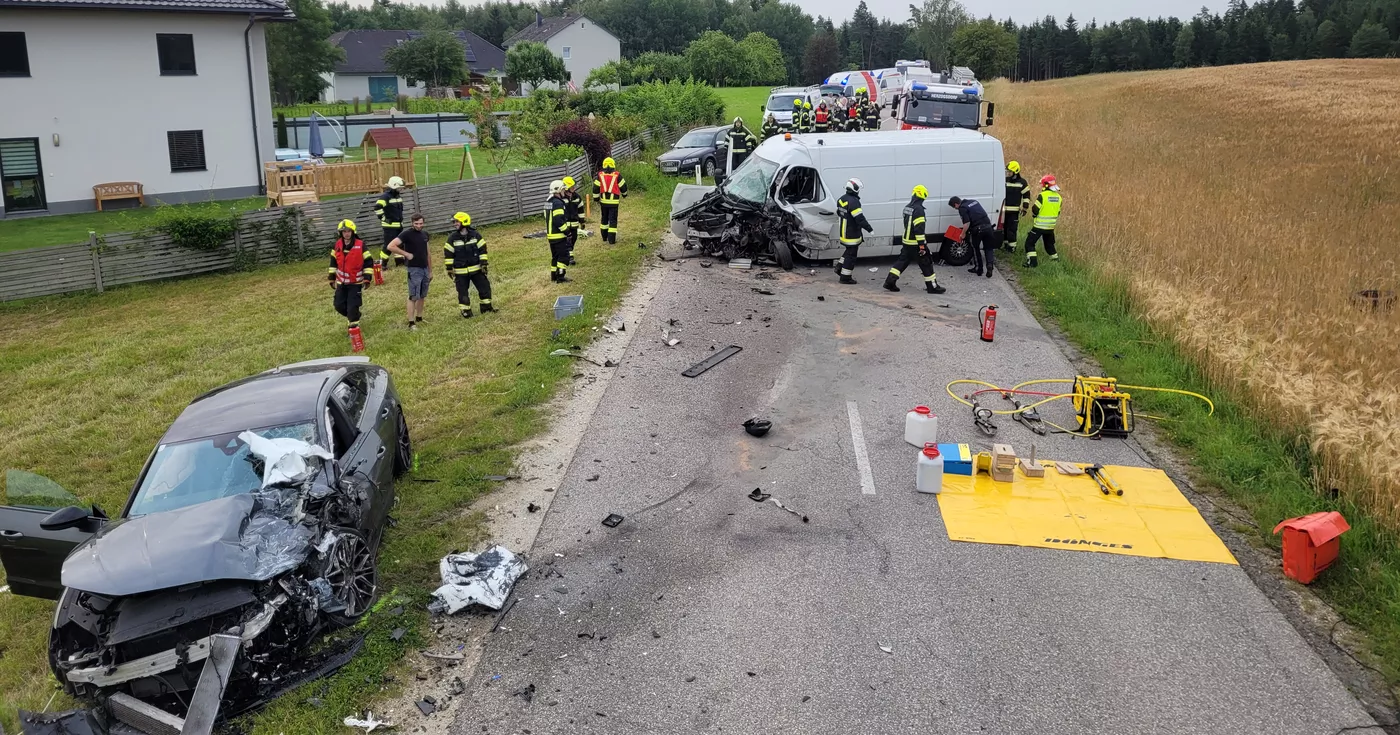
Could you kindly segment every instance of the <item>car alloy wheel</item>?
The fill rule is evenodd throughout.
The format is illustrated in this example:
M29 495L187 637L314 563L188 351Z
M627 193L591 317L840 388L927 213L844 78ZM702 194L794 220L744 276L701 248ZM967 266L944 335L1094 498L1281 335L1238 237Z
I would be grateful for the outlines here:
M401 477L412 469L413 463L413 457L409 430L401 408L397 420L397 444L393 473L395 478Z
M716 164L714 159L706 159L703 164L703 170L704 176L712 178L714 177L716 170Z
M334 616L341 622L350 623L368 611L374 600L377 589L377 573L374 555L363 535L356 531L348 529L337 529L338 536L327 560L323 575L331 587L334 598L346 606Z

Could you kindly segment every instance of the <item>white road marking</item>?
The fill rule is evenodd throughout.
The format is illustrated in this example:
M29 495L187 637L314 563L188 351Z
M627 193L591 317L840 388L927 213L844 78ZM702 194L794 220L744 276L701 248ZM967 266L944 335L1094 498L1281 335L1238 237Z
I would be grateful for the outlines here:
M869 495L876 495L873 476L866 448L861 420L856 403L848 400L847 404L851 435L857 466L861 479L862 494Z

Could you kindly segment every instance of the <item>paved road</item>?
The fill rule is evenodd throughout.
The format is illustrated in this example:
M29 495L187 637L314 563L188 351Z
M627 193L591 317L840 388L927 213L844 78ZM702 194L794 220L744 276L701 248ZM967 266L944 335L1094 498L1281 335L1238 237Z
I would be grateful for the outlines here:
M915 403L932 402L946 440L980 443L966 411L943 394L945 381L965 375L1003 382L1073 374L1070 364L1003 281L942 269L947 296L926 296L915 277L899 295L878 289L889 261L862 263L858 286L840 287L828 268L785 274L776 282L690 260L671 271L639 330L566 474L531 555L535 568L516 588L520 601L487 646L453 730L459 733L1331 733L1372 720L1238 567L1076 552L949 542L934 498L913 492L913 452L902 440L903 415ZM1041 455L1142 466L1144 459L1127 442L1040 438ZM855 405L872 469L874 495L863 493L850 427ZM680 377L684 368L731 342L745 351L697 379ZM977 340L976 309L990 302L1000 305L997 339L991 346ZM755 413L771 417L777 428L762 441L745 436L738 424ZM759 486L809 517L809 523L745 496ZM681 345L661 346L659 328L680 319ZM1006 421L1003 440L1026 445L1030 434ZM616 530L598 524L613 511L627 517ZM533 698L515 694L533 684Z

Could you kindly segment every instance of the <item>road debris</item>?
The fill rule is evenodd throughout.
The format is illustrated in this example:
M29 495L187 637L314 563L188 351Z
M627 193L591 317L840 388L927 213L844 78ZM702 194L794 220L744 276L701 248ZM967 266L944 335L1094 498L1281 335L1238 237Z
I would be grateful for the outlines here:
M768 498L769 502L771 502L781 509L801 519L803 523L809 523L809 517L793 509L786 506L777 498Z
M745 421L742 425L747 433L755 437L763 437L768 433L772 426L772 421L754 417Z
M663 344L673 347L680 343L680 339L672 337L670 332L664 327L661 330L662 340Z
M879 649L888 654L892 654L893 650L891 646L887 645L886 643L877 641L877 645Z
M419 653L426 658L437 660L453 662L459 662L465 660L464 656L460 654L441 654L425 651Z
M480 554L449 554L440 560L440 574L444 584L432 593L436 600L429 605L429 612L453 614L473 604L478 604L498 611L505 602L516 580L528 570L525 561L500 545L494 545Z
M767 500L771 497L769 493L765 493L761 488L755 488L752 492L748 494L748 497L756 502L762 502Z
M437 711L436 701L431 697L425 697L415 703L418 708L424 717L431 715Z
M501 623L504 619L518 603L520 599L516 599L511 601L505 608L497 618L490 630L493 634L499 628Z
M533 502L529 502L527 505L527 513L535 513L542 509L542 507Z
M393 630L390 635L391 640L398 641L402 639L406 633L406 629L400 627Z
M602 525L607 527L614 528L621 524L625 517L615 513L612 513L602 520Z
M536 692L536 686L533 682L512 695L519 697L528 704L532 702Z
M395 727L393 723L377 720L372 714L372 712L366 712L364 719L360 719L350 716L344 718L342 723L346 726L364 729L367 733L375 731L377 729L390 729Z
M731 258L728 263L728 267L732 269L747 270L753 268L753 262L751 258Z
M568 349L559 348L549 352L550 356L565 356L583 360L601 367L616 367L619 365L610 359L600 362L588 356L574 352Z
M743 348L736 345L730 345L710 356L706 359L694 365L681 373L686 377L697 377L735 354L739 353Z
M707 260L700 261L700 266L703 268L708 268L712 267L712 262Z
M771 296L776 293L769 289L756 287L751 287L751 291L763 295L767 295Z

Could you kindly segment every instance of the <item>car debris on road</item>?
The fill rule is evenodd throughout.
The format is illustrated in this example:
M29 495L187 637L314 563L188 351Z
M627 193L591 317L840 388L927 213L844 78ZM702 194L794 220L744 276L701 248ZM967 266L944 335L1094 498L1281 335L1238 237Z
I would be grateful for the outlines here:
M429 611L435 614L454 614L474 604L498 611L504 605L515 583L529 569L524 560L500 545L493 545L480 554L449 554L440 560L440 573L443 584L433 592L434 602L429 605Z

